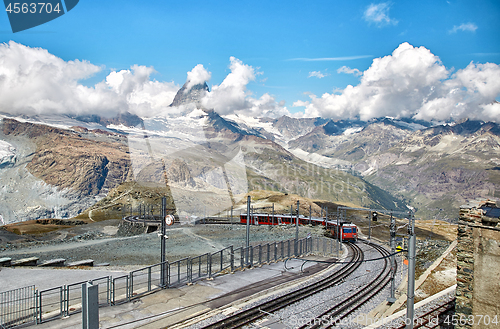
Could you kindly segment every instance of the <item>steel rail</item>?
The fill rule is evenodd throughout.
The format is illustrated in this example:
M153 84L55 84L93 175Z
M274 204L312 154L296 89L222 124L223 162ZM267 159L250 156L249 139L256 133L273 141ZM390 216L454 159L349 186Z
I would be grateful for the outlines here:
M387 256L390 255L389 251L382 247L373 243L363 240L359 240L371 246L378 251L384 256L384 267L375 278L362 288L357 290L351 295L327 310L316 318L322 320L315 323L306 324L299 328L301 329L332 328L342 320L359 308L388 285L390 281L390 271L387 271L389 262ZM326 322L322 319L328 319Z
M310 296L339 283L355 271L360 266L364 256L363 252L359 246L349 243L348 245L352 252L351 261L331 275L318 281L310 285L299 289L287 294L273 299L228 317L215 323L202 327L207 329L220 328L238 328L253 322L266 315L277 311L302 299Z

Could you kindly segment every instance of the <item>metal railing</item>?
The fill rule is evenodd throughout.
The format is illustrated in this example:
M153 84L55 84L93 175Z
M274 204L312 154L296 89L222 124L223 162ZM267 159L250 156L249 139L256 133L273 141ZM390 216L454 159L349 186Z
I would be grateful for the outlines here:
M0 293L0 328L12 328L17 326L36 322L36 294L35 285L12 290L3 292Z
M307 255L312 253L324 255L331 255L337 252L334 240L323 237L307 237L297 241L293 239L245 247L235 248L231 246L213 253L208 253L191 258L190 257L171 262L160 263L132 271L125 275L113 278L109 276L38 291L32 286L13 290L0 293L0 329L11 328L28 323L41 323L73 314L81 312L82 283L89 282L99 286L99 306L115 305L131 301L133 299L156 290L174 287L242 269L283 260L289 258ZM161 282L161 272L162 266L166 269L165 282Z

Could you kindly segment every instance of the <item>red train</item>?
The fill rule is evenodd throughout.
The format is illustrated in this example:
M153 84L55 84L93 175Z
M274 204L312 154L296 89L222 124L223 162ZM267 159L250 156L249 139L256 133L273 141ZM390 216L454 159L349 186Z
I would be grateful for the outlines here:
M267 214L255 213L250 216L250 224L259 225L268 225L291 224L296 224L297 216L278 214L273 215ZM317 218L313 217L311 218L300 215L299 218L299 224L304 225L310 224L313 225L323 225L329 230L334 238L337 238L338 226L336 221L328 221L323 218ZM342 232L341 236L342 240L351 241L357 241L358 235L358 230L356 225L349 222L341 222L340 225ZM240 223L247 224L247 214L240 214Z

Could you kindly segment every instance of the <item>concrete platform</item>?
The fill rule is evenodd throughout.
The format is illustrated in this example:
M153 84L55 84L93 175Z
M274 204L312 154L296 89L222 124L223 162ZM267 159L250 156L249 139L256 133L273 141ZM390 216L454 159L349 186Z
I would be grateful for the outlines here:
M39 259L38 257L31 257L27 258L16 260L11 261L11 266L36 266Z
M177 323L198 315L205 314L209 312L219 312L221 306L223 312L231 313L238 310L242 303L245 303L254 298L260 298L285 286L292 286L309 279L313 275L327 268L329 264L313 262L316 260L334 260L321 257L311 256L306 263L301 259L291 259L285 265L283 261L216 277L212 280L206 279L190 285L162 290L139 298L125 304L100 308L99 328L111 328L117 326L121 328L172 328ZM48 322L36 326L36 329L51 328L82 328L81 314L76 314L69 317ZM82 272L95 273L94 277L101 275L106 271L87 270ZM304 263L303 273L300 269Z
M11 266L11 263L12 259L8 257L3 257L5 258L0 258L0 266L6 267Z
M52 259L44 262L38 265L40 267L61 267L66 265L64 264L66 260L63 258L58 258L56 259Z
M92 267L94 263L94 260L90 259L85 259L87 260L82 260L74 262L69 263L68 262L67 267L86 266Z

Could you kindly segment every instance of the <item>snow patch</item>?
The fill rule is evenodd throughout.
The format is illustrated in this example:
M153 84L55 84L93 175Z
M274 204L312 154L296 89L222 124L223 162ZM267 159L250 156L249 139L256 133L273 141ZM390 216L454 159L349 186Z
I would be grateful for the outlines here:
M14 164L16 160L16 150L14 146L7 142L0 140L0 167L2 167L6 165Z
M302 160L319 166L325 168L331 168L339 166L349 166L352 164L348 161L326 157L322 155L315 153L310 153L298 148L289 150L290 152Z
M283 135L273 126L272 122L262 122L260 118L249 117L247 116L235 114L232 114L223 116L226 120L229 120L234 122L241 126L241 124L254 129L259 128L263 129L267 132L272 134L276 136L276 138L283 138Z
M347 128L343 133L344 136L346 136L357 133L363 130L363 127L354 127L350 128Z
M450 154L459 149L463 146L460 145L463 140L462 136L460 138L456 135L445 135L443 136L442 136L439 143L431 148L430 147L430 151L437 152L444 152Z

